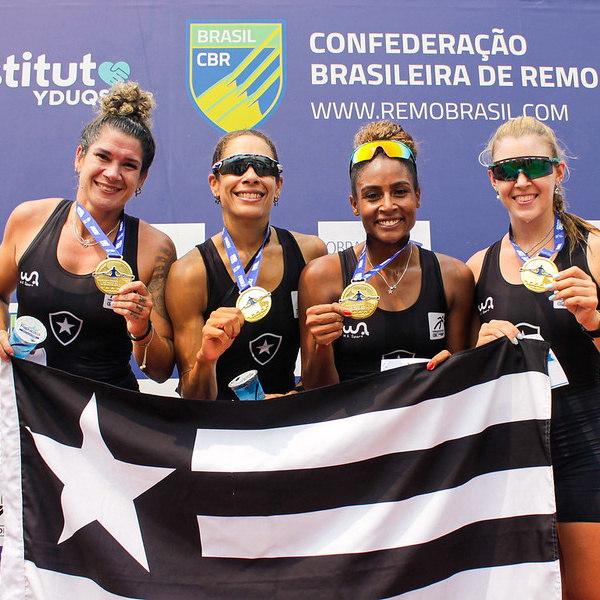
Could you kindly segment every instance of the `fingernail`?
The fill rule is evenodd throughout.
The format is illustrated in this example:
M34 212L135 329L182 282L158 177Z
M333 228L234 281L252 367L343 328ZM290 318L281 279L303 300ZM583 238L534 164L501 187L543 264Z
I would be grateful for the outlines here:
M523 333L522 332L519 332L518 336L517 334L517 338L520 340L523 340L525 337Z
M565 304L565 303L564 299L559 299L554 303L558 306L564 306Z
M559 280L561 275L560 274L559 272L557 275L556 273L553 277L555 281Z
M513 337L512 342L514 345L518 345L519 341L518 341L517 337Z
M352 312L350 310L346 309L344 309L344 315L347 316L351 316L352 314Z
M553 294L548 297L548 300L551 301L555 299L556 295L556 293Z
M435 365L434 365L433 361L431 361L427 364L426 369L429 371L433 370Z
M544 287L547 290L551 290L554 286L554 284L552 283L547 283L549 284L545 284Z

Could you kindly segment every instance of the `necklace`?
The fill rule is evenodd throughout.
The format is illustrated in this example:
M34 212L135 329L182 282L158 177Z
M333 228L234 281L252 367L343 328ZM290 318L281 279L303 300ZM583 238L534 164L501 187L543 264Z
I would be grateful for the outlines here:
M554 225L544 237L544 238L533 246L527 251L524 253L528 256L531 257L533 252L537 251L548 239L552 233L554 229Z
M410 247L409 256L402 273L394 285L390 286L390 285L383 274L383 270L379 271L378 273L381 277L388 288L388 294L392 294L393 292L400 283L405 275L407 271L412 255L413 248L413 244L411 242ZM372 268L373 264L371 262L367 251L367 259Z
M98 240L88 240L84 238L78 233L76 224L75 215L74 215L72 220L73 230L75 236L77 240L82 246L86 248L90 246L94 246L98 244ZM117 229L121 223L120 218L116 225L111 231L107 233L107 237L110 237Z

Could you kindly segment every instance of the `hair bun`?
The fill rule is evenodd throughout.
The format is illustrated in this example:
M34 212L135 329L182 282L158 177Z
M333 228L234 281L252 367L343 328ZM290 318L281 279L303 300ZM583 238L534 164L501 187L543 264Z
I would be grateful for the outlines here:
M100 100L102 115L120 116L135 119L150 127L151 114L156 105L152 93L144 90L135 82L121 82L112 86L107 96Z

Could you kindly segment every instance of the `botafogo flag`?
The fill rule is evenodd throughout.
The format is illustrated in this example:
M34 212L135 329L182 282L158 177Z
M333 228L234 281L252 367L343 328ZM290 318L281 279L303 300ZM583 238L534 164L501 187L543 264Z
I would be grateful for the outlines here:
M1 429L6 536L1 561L0 597L4 600L177 600L184 599L354 600L528 599L560 599L553 483L548 444L551 399L545 343L527 340L516 346L504 339L456 355L430 373L420 363L304 393L258 402L194 401L129 392L20 360L2 366Z

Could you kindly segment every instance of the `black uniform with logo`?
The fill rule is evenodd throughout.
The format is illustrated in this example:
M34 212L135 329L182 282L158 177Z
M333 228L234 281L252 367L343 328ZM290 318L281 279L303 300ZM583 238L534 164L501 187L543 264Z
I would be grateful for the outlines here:
M295 386L294 370L299 348L299 328L297 310L297 293L299 276L306 263L294 237L289 231L274 227L283 250L284 274L281 282L271 294L272 305L267 315L257 322L245 322L239 334L230 347L217 361L218 399L235 399L234 395L228 387L228 383L239 374L252 369L257 369L260 382L266 393L286 393ZM211 312L221 306L235 306L240 290L229 274L213 242L209 240L197 246L206 266L208 300L203 319L207 320ZM252 258L246 268L247 273L253 262Z
M501 240L491 246L486 253L476 290L476 301L482 323L497 319L510 321L526 334L538 333L549 342L569 381L569 385L553 389L551 444L557 499L558 521L600 522L600 354L590 338L585 334L573 315L566 308L557 306L547 299L550 293L534 293L523 285L508 283L501 274L499 261ZM571 246L568 239L554 261L561 271L574 264L591 276L584 248L577 244L570 255Z
M380 371L382 358L430 358L445 348L445 323L447 311L447 304L439 262L433 252L417 247L419 252L422 275L420 294L415 304L402 311L388 311L377 308L374 314L365 319L356 320L351 318L344 318L343 335L334 342L335 365L341 382ZM342 271L344 288L350 284L357 262L357 258L353 248L349 248L339 253Z
M129 364L132 348L127 332L125 319L104 306L105 295L97 288L91 274L81 275L70 273L59 264L57 257L58 240L72 204L71 200L62 200L24 253L18 265L20 278L17 288L18 314L35 316L44 324L47 330L47 339L39 346L45 349L48 366L129 389L138 389L137 381ZM131 267L137 280L138 218L124 215L125 227L124 258Z

